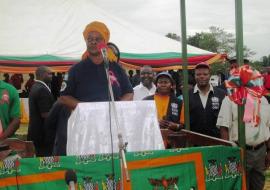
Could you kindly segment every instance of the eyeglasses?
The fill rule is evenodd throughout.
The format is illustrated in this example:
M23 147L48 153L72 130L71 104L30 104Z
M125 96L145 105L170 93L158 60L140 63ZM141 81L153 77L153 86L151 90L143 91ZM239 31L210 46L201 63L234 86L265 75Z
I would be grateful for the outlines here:
M141 75L152 75L154 73L152 72L141 72Z
M88 37L87 40L89 42L94 42L94 41L98 43L103 41L103 38L99 37L95 38L91 37Z

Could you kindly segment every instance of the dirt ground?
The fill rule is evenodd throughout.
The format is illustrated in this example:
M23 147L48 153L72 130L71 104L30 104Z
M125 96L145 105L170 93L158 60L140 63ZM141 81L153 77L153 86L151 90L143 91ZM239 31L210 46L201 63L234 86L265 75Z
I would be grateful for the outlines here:
M265 185L264 190L270 190L270 181L267 181Z
M266 181L265 185L264 190L270 190L270 171L269 169L266 173Z

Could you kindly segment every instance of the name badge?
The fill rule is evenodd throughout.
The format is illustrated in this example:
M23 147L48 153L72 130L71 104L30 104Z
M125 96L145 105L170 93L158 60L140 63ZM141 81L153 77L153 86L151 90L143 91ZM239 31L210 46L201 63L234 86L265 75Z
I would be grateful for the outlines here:
M212 106L213 111L214 110L218 110L220 105L219 102L219 98L217 97L213 97L211 98Z

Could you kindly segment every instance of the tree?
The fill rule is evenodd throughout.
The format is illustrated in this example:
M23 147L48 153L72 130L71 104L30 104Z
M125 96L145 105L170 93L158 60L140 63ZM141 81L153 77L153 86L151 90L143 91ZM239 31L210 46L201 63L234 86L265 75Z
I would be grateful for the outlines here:
M235 36L231 33L227 32L223 29L214 26L210 26L212 27L209 27L209 32L203 32L197 33L193 36L189 36L187 40L189 44L199 48L201 48L212 52L223 53L227 54L229 57L237 55L235 54L236 50L235 45L236 47L236 41ZM255 54L255 52L254 52L245 46L244 47L244 57L249 57Z
M263 56L262 59L262 64L264 67L269 66L269 61L267 56Z
M262 62L258 61L253 61L255 62L250 62L250 64L249 65L253 67L255 69L261 72L261 74L264 70L263 65L262 67Z
M202 49L217 53L226 54L230 57L236 56L236 39L234 34L227 32L223 29L218 27L212 26L210 28L209 26L209 31L203 32L199 32L194 35L189 36L187 40L188 44ZM211 67L212 74L215 74L219 72L226 73L229 67L227 64L212 64ZM256 54L256 53L245 46L244 45L243 51L244 49L244 58L248 58ZM166 36L172 39L174 39L178 41L181 41L181 37L176 34L172 33L168 33ZM260 62L249 63L253 66L258 69L261 69L262 63ZM270 54L267 58L269 66L270 66Z
M196 47L207 50L213 52L219 52L219 43L215 37L215 36L209 33L201 32L202 33L197 33L193 36L189 37L187 40L188 44L189 44Z
M165 35L167 36L166 37L179 41L181 41L180 35L179 37L177 34L173 33L169 33Z
M200 32L188 37L187 42L190 45L206 50L213 52L219 53L226 54L230 57L235 56L236 54L236 47L235 49L236 44L236 40L234 34L227 32L223 29L219 28L220 27L210 26L208 32ZM250 56L255 55L255 52L244 46L244 57L249 58ZM179 41L182 39L176 34L172 33L168 33L166 36L172 39Z

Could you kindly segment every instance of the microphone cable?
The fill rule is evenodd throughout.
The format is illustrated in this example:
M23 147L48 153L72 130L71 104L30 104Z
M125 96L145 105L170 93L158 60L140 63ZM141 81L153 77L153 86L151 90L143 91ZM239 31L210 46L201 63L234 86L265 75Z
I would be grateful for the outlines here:
M15 173L16 185L16 189L19 190L20 188L19 189L18 175L18 170L19 166L18 165L17 167L15 162L19 161L18 160L18 157L16 161L14 161L15 166L16 170L15 168Z
M110 134L111 154L111 162L112 174L113 186L113 190L115 190L115 173L114 156L113 139L112 126L112 120L111 109L112 111L111 106L111 101L112 101L109 88L110 83L109 70L109 66L107 69L105 64L104 67L107 81L108 93L108 103L109 119L109 128Z
M75 170L69 169L70 170L66 170L65 175L65 181L67 185L68 185L70 190L74 190L77 188L75 187L77 183L77 176Z
M16 189L19 190L20 188L19 189L18 176L18 171L17 166L15 171L16 183Z

